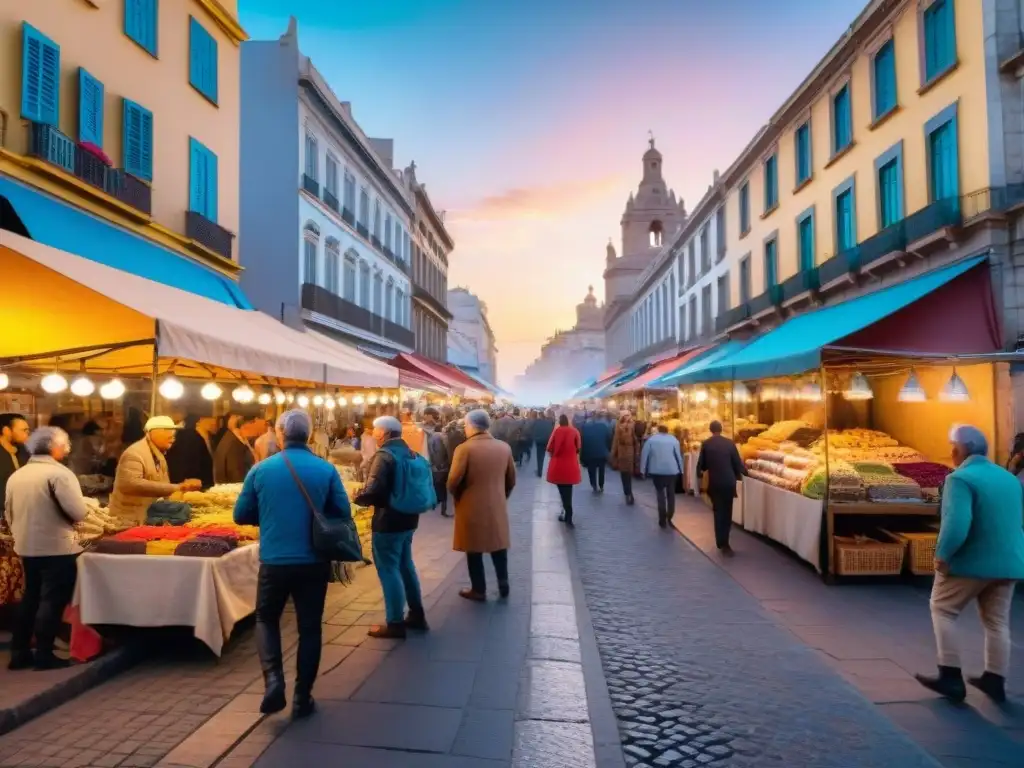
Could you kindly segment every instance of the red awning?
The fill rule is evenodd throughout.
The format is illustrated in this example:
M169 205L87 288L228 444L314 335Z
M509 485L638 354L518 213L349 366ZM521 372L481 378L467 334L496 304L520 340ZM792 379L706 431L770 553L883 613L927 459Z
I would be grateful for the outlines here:
M669 373L705 351L709 347L698 347L675 355L661 361L639 376L626 382L621 386L608 391L605 395L612 395L620 393L641 391L648 388L648 384ZM662 389L672 389L675 387L667 386Z
M414 353L400 353L389 362L400 370L430 380L455 393L472 399L489 398L490 394L467 376L445 364L438 364Z

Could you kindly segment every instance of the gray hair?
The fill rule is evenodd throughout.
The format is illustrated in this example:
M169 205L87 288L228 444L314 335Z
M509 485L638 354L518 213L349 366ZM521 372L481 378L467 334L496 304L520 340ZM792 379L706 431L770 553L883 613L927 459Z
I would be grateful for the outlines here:
M988 454L988 445L987 440L983 433L976 427L969 425L958 425L953 428L950 434L950 441L961 446L967 456L979 455L984 456Z
M485 410L481 409L476 409L469 412L466 416L467 423L476 429L483 431L487 431L491 425L491 419Z
M70 448L70 438L66 431L58 427L50 426L45 426L37 429L29 437L26 446L30 454L34 456L43 456L50 455L54 446L63 444L66 448Z
M312 430L312 423L307 411L300 409L290 409L280 416L279 426L286 443L295 443L304 444L308 443Z
M402 435L402 424L396 417L384 415L376 418L373 422L373 427L382 429L389 435Z

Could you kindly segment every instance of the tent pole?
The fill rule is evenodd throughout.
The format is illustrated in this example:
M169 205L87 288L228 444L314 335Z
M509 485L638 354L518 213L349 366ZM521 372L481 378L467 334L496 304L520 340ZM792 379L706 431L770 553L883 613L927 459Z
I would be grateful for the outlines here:
M159 334L159 322L157 321L155 325L155 337L153 343L152 380L150 407L150 416L156 416L158 386L157 381L159 373L159 346L158 342Z

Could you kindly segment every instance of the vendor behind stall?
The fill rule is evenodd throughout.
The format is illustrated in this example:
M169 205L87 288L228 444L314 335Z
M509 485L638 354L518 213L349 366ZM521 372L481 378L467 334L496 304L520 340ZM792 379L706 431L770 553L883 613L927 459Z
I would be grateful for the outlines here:
M201 416L190 414L185 417L184 426L177 434L172 446L166 454L170 480L174 483L180 483L189 478L196 478L200 480L204 489L211 487L214 483L213 458L214 453L212 439L217 427L216 419L211 416Z
M218 484L228 484L243 483L248 472L256 462L256 457L245 429L254 420L252 416L233 412L227 416L227 431L216 446L213 462L214 481Z
M28 422L22 415L14 413L2 413L0 417L0 512L4 511L3 507L7 482L13 473L28 462L29 455L25 445L30 433Z
M154 501L180 491L201 490L202 482L198 479L188 479L174 485L170 480L165 454L173 444L179 428L169 416L157 416L149 419L144 426L145 436L125 449L118 463L109 508L111 514L134 525L144 525L148 507Z

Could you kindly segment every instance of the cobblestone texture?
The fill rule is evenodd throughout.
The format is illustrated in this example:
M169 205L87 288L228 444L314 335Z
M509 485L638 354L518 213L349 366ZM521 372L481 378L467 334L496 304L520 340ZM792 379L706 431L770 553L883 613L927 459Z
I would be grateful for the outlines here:
M934 768L937 764L812 652L768 617L753 598L677 534L659 529L652 517L638 507L625 507L617 494L594 495L576 490L576 555L628 764L642 768L695 768L706 765L746 767L859 768L869 767Z

